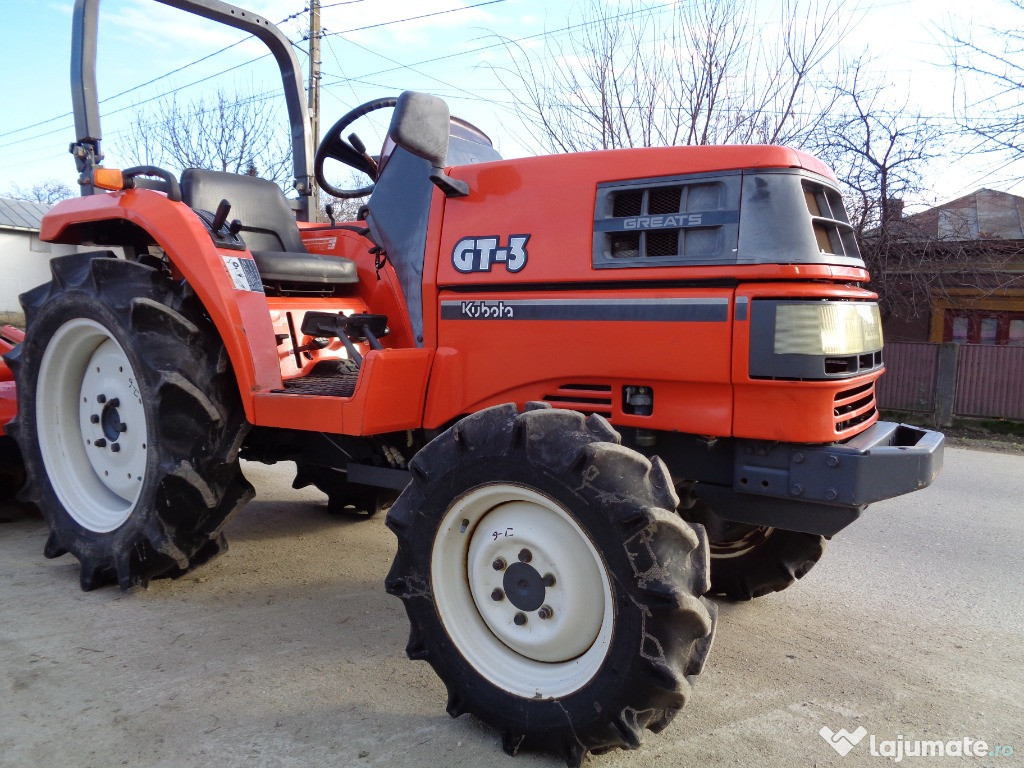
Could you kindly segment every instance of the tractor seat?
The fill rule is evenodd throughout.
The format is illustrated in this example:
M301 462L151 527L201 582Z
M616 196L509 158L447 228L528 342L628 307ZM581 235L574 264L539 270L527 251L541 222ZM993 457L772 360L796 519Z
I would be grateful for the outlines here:
M358 283L356 264L347 258L309 253L302 242L294 215L279 187L274 182L250 176L191 168L184 171L181 177L182 200L192 208L213 212L224 198L231 204L229 219L238 219L242 225L239 232L253 256L256 266L265 285L291 286L298 288L306 287L313 292Z

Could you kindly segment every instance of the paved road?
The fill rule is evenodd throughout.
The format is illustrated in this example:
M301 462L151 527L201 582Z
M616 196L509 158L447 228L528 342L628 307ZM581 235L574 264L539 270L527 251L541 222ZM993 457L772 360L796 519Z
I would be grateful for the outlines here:
M53 562L43 559L44 524L14 507L0 509L0 764L0 766L167 766L450 766L560 766L546 754L506 758L493 731L467 716L453 721L443 711L444 691L427 665L405 659L406 621L401 605L382 590L394 543L382 520L339 523L326 515L315 491L292 492L290 465L249 467L260 496L229 526L230 552L181 581L159 581L146 592L126 595L111 589L85 594L77 588L77 565L69 555ZM589 766L883 766L882 742L978 739L1018 749L1015 756L952 760L961 765L1024 766L1024 456L949 449L946 469L932 489L878 506L831 544L822 563L795 588L751 603L723 606L715 650L691 703L663 735L648 735L642 750L589 758ZM822 726L869 734L842 759L818 734ZM900 765L929 765L936 760L906 757Z

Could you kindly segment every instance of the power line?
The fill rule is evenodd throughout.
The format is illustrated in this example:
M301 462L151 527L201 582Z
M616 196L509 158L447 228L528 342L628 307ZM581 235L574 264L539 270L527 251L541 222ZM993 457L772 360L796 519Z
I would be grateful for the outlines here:
M231 44L143 83L138 84L101 100L101 105L165 79L227 51L249 40L248 35ZM486 0L486 2L465 6L358 27L328 34L338 35L397 24L500 3L506 0ZM184 85L169 90L157 96L129 106L131 108L180 91L260 60L270 54L264 54L237 65ZM2 138L70 117L73 113L67 112L57 116L0 134ZM27 137L0 145L0 149L68 130L66 125L58 129ZM302 10L287 16L276 24L279 26L309 11L305 6ZM320 7L327 8L358 3L365 0L347 0ZM106 113L115 115L126 108Z
M649 12L653 14L660 14L680 4L683 0L676 0L676 2L658 9L646 7L599 19L579 23L554 30L546 31L513 39L503 39L496 43L418 61L411 64L400 64L396 67L358 75L348 79L373 77L427 64L507 46L538 38L565 34L572 30L606 23L611 20ZM342 78L331 83L322 84L322 87L341 84L347 78Z
M138 84L113 95L100 100L100 104L106 103L179 73L193 66L208 60L237 46L250 39L250 35L246 36L228 45L202 57L156 77L148 81ZM0 134L1 138L18 133L72 116L73 112L67 112L60 115L26 126ZM308 7L303 10L292 14L279 21L279 25L298 17L303 13L308 12ZM348 0L348 2L361 2L364 0ZM348 4L346 3L338 3L335 5Z
M456 12L465 11L504 2L507 0L487 0L473 5L465 6L409 17L391 21L378 23L335 32L325 32L323 36L336 35L340 35L402 23L443 15Z

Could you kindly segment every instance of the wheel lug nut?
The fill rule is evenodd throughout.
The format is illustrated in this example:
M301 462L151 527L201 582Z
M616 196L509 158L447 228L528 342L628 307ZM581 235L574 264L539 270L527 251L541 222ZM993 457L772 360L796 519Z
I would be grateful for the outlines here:
M543 580L545 587L551 587L555 585L556 581L555 576L550 573L544 575Z
M527 617L523 612L517 612L514 618L514 623L518 626L524 626L527 622Z
M126 432L128 428L127 424L123 422L120 422L117 426L117 430L122 433Z
M503 600L505 595L503 591L499 588L495 588L491 593L491 597L495 602L499 602Z
M99 394L96 399L98 403L102 404L106 402L107 398L106 398L105 394Z
M532 554L529 550L524 548L519 554L518 557L519 561L525 563L529 563L532 559Z
M93 413L90 417L90 423L95 424L99 423L100 419L99 415Z
M502 571L507 567L507 563L504 559L499 557L493 561L492 566L495 571Z
M542 605L538 612L539 619L545 620L550 619L553 615L553 610L550 606L546 605Z
M120 450L120 444L115 442L110 445L112 452L119 452Z
M94 441L94 445L97 447L102 448L107 445L107 441L103 438L99 438Z
M115 408L119 407L120 405L119 399L115 397L116 398L112 398L109 402L109 406Z

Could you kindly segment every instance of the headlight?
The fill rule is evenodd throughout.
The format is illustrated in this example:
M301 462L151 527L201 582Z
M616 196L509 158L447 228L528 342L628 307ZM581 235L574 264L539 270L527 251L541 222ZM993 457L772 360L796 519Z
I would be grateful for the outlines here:
M877 304L860 302L823 302L819 303L780 304L776 306L774 349L776 355L784 354L849 356L878 351L883 345L880 311Z

